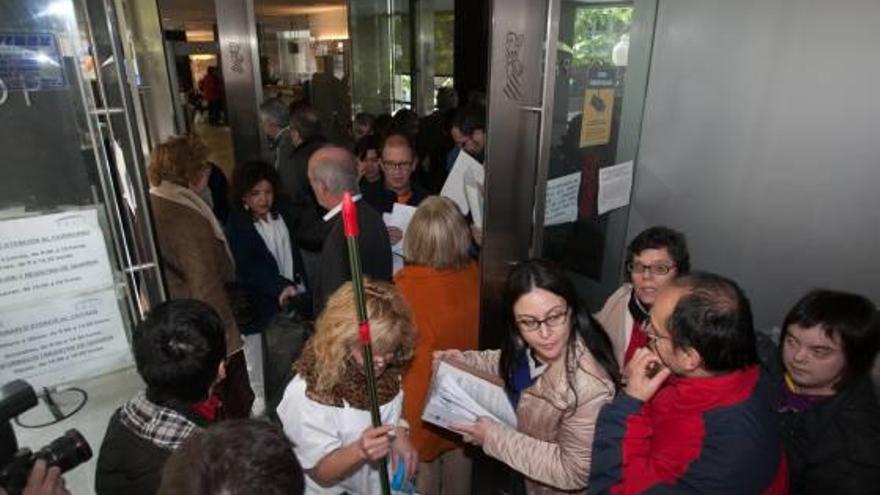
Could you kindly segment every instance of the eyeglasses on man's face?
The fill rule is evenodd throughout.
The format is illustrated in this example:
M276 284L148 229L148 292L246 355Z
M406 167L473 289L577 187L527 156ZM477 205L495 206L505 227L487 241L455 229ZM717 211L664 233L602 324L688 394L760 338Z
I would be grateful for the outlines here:
M667 339L671 340L671 337L667 336L660 335L657 331L655 327L649 319L645 324L643 332L644 332L648 340L648 347L656 351L656 347L662 340Z
M382 160L381 163L382 168L387 172L392 172L408 171L412 164L412 161L392 161Z
M543 324L550 329L555 329L563 325L567 322L570 312L568 308L555 310L542 319L529 316L524 316L517 318L516 322L520 329L526 332L533 332L539 330Z
M657 263L652 265L644 264L637 262L628 262L625 267L629 273L640 274L650 273L653 275L666 275L676 268L676 265L672 264Z

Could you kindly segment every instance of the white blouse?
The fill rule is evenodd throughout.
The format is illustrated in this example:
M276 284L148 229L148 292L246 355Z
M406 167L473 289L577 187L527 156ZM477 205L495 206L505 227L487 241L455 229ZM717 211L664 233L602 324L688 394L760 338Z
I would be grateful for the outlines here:
M273 215L270 213L265 220L261 219L256 220L254 224L257 231L262 238L266 246L276 261L281 276L292 281L294 280L294 266L289 232L283 219L278 215Z
M309 399L306 395L306 381L298 374L288 385L277 409L278 414L287 437L294 443L294 451L303 469L308 470L313 469L324 456L359 439L364 430L372 425L369 411L356 409L346 403L343 407L328 406ZM306 474L306 495L335 495L347 492L353 495L370 495L382 493L377 467L366 464L333 487L324 488ZM402 411L403 392L401 391L389 402L379 407L383 425L398 425Z

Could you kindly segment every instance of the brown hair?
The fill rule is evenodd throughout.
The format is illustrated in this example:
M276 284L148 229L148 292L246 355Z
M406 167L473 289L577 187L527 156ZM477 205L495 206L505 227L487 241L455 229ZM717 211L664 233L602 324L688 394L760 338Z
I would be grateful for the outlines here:
M184 187L195 181L205 168L208 150L204 143L196 136L173 136L155 147L151 153L148 169L149 182L153 186L157 186L163 181L168 181Z
M470 232L466 222L455 203L446 197L432 196L425 199L417 209L407 229L404 241L404 257L409 263L423 265L436 269L458 269L468 264L471 260L469 253L471 242Z
M313 338L312 345L316 355L316 368L322 370L318 377L316 388L320 391L331 390L342 378L347 356L358 343L359 333L353 286L351 282L347 282L331 295L324 310L316 322L316 332ZM415 341L415 331L410 308L399 291L391 283L366 279L365 286L367 313L369 319L375 356L394 351L399 361L406 362L412 357Z

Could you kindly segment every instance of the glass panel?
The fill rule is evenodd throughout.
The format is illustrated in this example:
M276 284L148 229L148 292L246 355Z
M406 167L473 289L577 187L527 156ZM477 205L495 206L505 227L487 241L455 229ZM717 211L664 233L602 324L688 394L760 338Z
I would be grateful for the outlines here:
M291 1L280 7L277 2L268 0L253 0L257 17L261 73L264 98L278 96L288 103L304 101L312 105L319 114L328 138L335 140L348 136L351 118L351 89L350 58L351 54L348 27L348 11L344 2L334 1L317 8L311 2Z
M132 94L112 4L96 0L13 0L0 3L0 177L0 222L22 221L24 231L33 228L37 234L29 240L36 247L25 253L14 253L15 243L0 243L0 281L7 282L21 276L21 283L9 291L0 290L0 326L42 318L47 324L28 328L27 346L35 342L42 371L24 370L19 373L50 387L54 369L70 370L60 381L79 378L113 370L129 362L124 334L151 306L164 298L151 232L143 178L144 160L134 118ZM56 234L77 225L74 236L83 236L83 243L68 243ZM16 290L33 294L25 307L13 302ZM35 263L38 270L20 275L21 261ZM45 351L51 347L64 361L47 362ZM7 352L26 343L22 341L0 345ZM101 321L80 321L92 309ZM92 266L101 273L83 276L82 268ZM57 321L75 323L55 329ZM23 357L33 349L18 350ZM9 363L5 354L0 363ZM83 265L78 257L88 257Z
M374 114L393 113L398 109L412 106L411 49L411 17L409 13L409 2L404 0L361 0L350 3L349 23L351 28L352 66L352 99L354 112L369 112Z
M542 256L558 262L569 271L595 304L601 290L591 290L600 285L617 283L606 279L608 258L605 252L608 244L609 214L599 215L597 209L599 170L618 163L618 137L620 129L629 49L629 36L634 10L630 3L610 7L563 0L560 20L557 68L552 127L552 144L547 180L580 175L575 211L561 216L552 224L545 225ZM554 194L548 186L548 198Z

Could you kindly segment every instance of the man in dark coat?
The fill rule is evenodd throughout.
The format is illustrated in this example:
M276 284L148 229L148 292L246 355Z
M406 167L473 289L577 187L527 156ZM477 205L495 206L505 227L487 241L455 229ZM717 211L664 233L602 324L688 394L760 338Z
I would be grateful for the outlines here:
M778 407L782 428L782 435L791 471L791 493L797 495L838 493L851 495L874 494L880 490L880 407L872 385L870 370L880 345L880 316L870 300L858 295L828 290L815 290L806 295L790 310L783 323L780 348L764 359L770 363L782 361L781 372L777 384L779 395Z
M343 194L347 190L356 195L358 210L360 256L364 275L391 282L392 276L392 257L388 233L380 215L364 201L359 201L358 176L354 157L348 150L335 146L327 146L319 149L313 154L308 163L308 178L318 203L329 211L323 218L330 229L321 249L318 275L313 282L314 315L319 315L329 297L337 288L350 279L347 247L343 229L341 210Z

